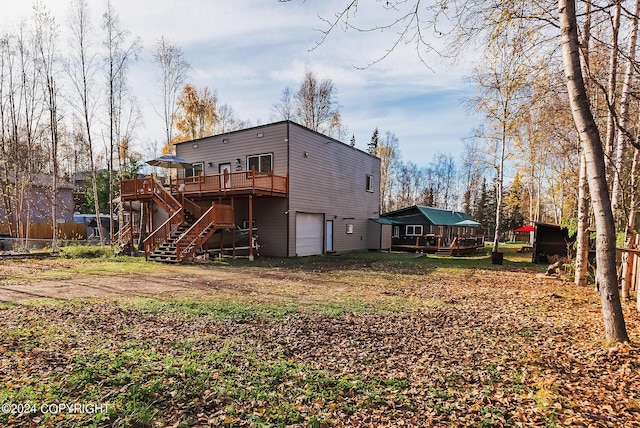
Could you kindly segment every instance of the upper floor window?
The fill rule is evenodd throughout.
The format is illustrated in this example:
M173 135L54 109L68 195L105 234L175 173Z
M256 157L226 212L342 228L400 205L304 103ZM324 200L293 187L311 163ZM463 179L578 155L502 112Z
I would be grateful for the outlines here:
M203 163L194 163L193 165L192 163L192 168L185 168L185 177L189 177L198 176L203 174Z
M259 155L252 155L247 157L247 170L250 171L253 169L257 171L267 173L273 170L273 154L261 154Z
M374 192L374 176L369 174L367 174L366 177L366 191L369 192Z

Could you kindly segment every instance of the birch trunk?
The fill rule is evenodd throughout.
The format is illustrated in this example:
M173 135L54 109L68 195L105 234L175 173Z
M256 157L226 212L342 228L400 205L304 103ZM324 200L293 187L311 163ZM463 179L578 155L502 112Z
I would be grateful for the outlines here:
M617 221L621 220L623 216L622 185L622 181L627 179L628 175L624 173L625 165L625 158L629 144L628 137L625 132L629 123L629 117L630 99L632 95L632 86L634 85L635 61L639 22L638 17L640 13L640 0L636 0L627 49L628 55L620 101L620 108L618 129L617 136L617 145L612 190L612 207ZM632 185L629 190L635 194L636 190Z
M596 228L596 261L597 265L596 280L599 287L606 338L608 342L625 342L629 340L626 329L618 290L615 255L615 225L606 177L604 153L599 133L591 111L581 70L575 4L575 0L558 0L561 37L561 47L567 87L572 114L586 159L587 178L591 196Z
M588 213L588 187L586 175L586 162L584 154L580 153L580 164L578 190L578 195L577 236L576 238L577 248L575 264L575 272L574 281L577 286L587 286L588 282L587 274L589 246L589 233L588 228L589 224Z
M506 125L503 121L501 144L501 151L499 161L498 170L496 198L496 205L495 228L493 247L491 252L498 252L499 240L501 223L502 211L503 187L504 164L506 143Z
M605 153L606 159L610 161L610 166L613 167L611 163L614 148L615 130L615 122L614 113L611 108L615 104L617 80L618 58L619 51L618 46L618 39L620 23L621 5L620 0L616 0L616 4L614 10L614 15L612 19L611 49L609 61L609 65L607 89L607 124L605 146Z
M635 188L637 185L636 177L638 173L639 151L635 148L631 171L631 184L632 190L629 213L625 230L625 247L629 248L634 242L635 237L634 232L634 227L636 219L636 212L638 201L638 196ZM622 255L621 269L622 273L621 293L624 300L630 298L630 293L631 285L628 281L627 274L629 267L629 253L625 251ZM640 297L638 298L638 308L640 311ZM640 296L640 290L636 290L638 295Z

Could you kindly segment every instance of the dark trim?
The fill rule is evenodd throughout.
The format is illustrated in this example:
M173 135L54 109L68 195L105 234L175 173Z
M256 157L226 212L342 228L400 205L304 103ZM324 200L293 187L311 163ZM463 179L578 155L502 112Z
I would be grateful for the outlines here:
M291 178L290 173L290 132L289 123L288 120L286 125L287 161L287 215L285 216L286 226L286 251L287 257L290 257L290 236L291 220L290 203L290 182Z

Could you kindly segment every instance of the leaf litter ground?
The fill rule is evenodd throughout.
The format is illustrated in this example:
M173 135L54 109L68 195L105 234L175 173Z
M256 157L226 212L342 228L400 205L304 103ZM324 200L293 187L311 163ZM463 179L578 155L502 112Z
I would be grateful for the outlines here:
M0 403L108 403L108 412L98 414L0 413L0 425L31 426L579 426L640 427L640 374L638 316L630 302L625 302L625 316L632 343L608 349L603 342L600 306L594 290L539 276L538 271L514 267L446 269L430 258L413 259L397 258L382 259L326 258L293 263L276 261L250 265L159 266L151 271L79 272L73 261L12 262L0 267L0 327Z

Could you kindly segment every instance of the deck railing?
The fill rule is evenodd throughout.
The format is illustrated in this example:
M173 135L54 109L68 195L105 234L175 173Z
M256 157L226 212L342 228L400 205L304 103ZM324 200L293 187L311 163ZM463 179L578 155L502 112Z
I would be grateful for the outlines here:
M123 180L121 183L121 197L125 200L136 200L148 198L153 198L167 213L172 214L181 208L181 204L157 179L152 176L148 176L143 178L136 178L129 180Z
M248 190L255 190L276 193L286 193L288 185L286 176L279 176L272 173L263 173L253 170L249 171L233 172L226 172L221 174L205 175L201 175L190 177L181 177L175 180L174 184L176 192L185 194L204 193L212 193Z
M170 192L151 176L122 181L121 186L121 197L125 200L138 200L153 197L155 193L162 195L158 190L158 186L165 190L167 194L182 194L191 195L214 194L243 191L252 192L258 191L270 193L276 195L286 195L288 191L288 177L253 170L237 172L226 172L221 174L201 175L190 177L180 177L172 181Z
M152 195L152 191L154 186L154 178L151 176L146 176L148 177L140 178L136 177L129 180L125 180L121 181L120 187L120 191L121 197L131 199L136 199L139 197L148 197Z
M198 248L204 244L211 234L215 231L216 227L228 227L234 225L234 216L232 206L228 205L219 205L213 204L188 230L184 232L176 242L176 250L177 260L180 261L187 259L192 256Z

